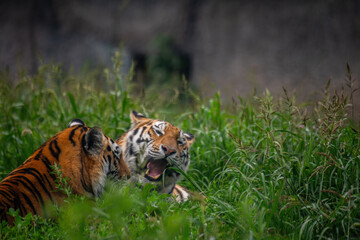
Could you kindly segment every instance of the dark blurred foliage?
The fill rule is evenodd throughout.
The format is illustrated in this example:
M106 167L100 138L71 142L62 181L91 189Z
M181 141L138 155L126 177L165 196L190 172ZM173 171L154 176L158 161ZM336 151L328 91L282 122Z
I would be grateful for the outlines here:
M356 0L342 1L264 1L260 0L249 1L187 0L181 1L107 0L101 1L39 0L0 1L0 70L8 72L13 82L18 82L19 77L16 73L25 68L33 75L42 63L50 63L61 64L65 70L76 73L94 71L111 66L111 56L121 43L125 50L123 68L129 70L132 60L136 62L136 83L139 90L155 82L164 83L175 83L174 79L181 79L176 83L182 85L182 76L206 96L212 96L215 91L221 90L223 98L228 100L237 95L250 95L255 87L260 92L267 88L275 94L281 93L282 85L291 90L296 89L297 95L303 100L324 87L328 79L332 79L333 86L340 88L345 76L347 62L352 66L354 79L358 79L360 64L360 17L360 2ZM100 81L104 79L100 73L98 77Z

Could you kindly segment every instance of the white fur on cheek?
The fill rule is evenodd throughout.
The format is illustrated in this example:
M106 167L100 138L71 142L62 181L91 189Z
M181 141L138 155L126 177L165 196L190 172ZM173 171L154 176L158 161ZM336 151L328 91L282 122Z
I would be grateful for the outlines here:
M146 126L142 126L138 128L131 129L125 136L124 141L121 145L122 152L126 162L131 172L131 181L142 184L149 183L157 185L157 189L159 193L170 193L172 190L176 182L181 178L181 174L175 172L169 169L165 171L165 175L164 181L152 181L145 176L146 170L147 170L146 165L149 159L149 158L156 159L161 159L166 157L164 152L160 149L155 149L153 146L154 139L150 136L149 131L153 135L153 130L162 131L165 135L165 128L167 127L167 123L163 121L154 121L150 129ZM188 152L188 148L184 145L178 145L182 151L172 155L167 158L169 163L175 167L179 167L182 171L186 172L188 168L190 161ZM186 143L185 135L181 130L180 134L180 138L175 140L184 144Z

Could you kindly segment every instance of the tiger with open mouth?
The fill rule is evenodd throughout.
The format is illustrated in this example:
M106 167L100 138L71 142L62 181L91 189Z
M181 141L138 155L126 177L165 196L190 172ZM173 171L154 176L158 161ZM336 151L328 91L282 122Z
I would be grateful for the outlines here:
M130 115L131 119L131 128L116 140L122 151L122 157L130 169L132 181L143 185L147 183L155 184L157 192L172 194L175 199L180 202L188 200L191 196L191 192L185 188L175 184L181 177L181 172L186 172L190 163L189 149L194 140L194 135L184 132L179 128L166 121L151 119L133 110Z

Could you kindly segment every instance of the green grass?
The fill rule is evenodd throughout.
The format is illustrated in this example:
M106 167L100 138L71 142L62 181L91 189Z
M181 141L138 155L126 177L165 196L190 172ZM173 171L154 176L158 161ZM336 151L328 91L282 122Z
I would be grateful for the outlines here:
M109 137L117 138L130 126L129 113L132 108L151 117L164 119L194 134L196 138L191 151L191 165L186 177L181 184L195 191L201 191L208 197L208 203L204 205L197 201L180 204L168 201L168 195L159 195L148 187L142 189L122 183L109 182L104 196L95 201L73 196L65 202L63 207L56 210L54 219L43 219L36 217L17 218L15 226L11 228L4 223L0 229L1 239L47 238L52 239L215 239L357 239L360 234L360 134L347 118L351 109L347 107L353 98L325 90L320 103L306 104L296 104L294 97L285 92L282 98L274 99L269 92L246 99L236 99L233 104L222 105L219 93L207 102L202 102L187 86L182 89L181 98L168 99L160 97L156 98L150 93L140 99L130 83L133 73L121 75L119 58L116 54L113 69L105 69L103 74L86 74L74 77L63 74L58 66L42 66L34 77L25 73L19 74L19 83L14 86L8 83L9 77L4 74L0 76L0 179L4 178L7 174L29 157L35 149L57 132L65 128L71 119L80 118L90 126L100 126ZM160 90L165 92L168 97L174 89L165 86ZM93 79L97 78L103 79L101 84Z

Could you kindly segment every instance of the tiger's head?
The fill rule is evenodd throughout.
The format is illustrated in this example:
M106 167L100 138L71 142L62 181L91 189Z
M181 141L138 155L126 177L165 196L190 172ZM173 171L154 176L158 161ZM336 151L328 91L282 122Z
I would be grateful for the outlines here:
M189 168L190 160L189 149L194 140L194 135L184 132L179 128L166 121L151 119L144 116L136 111L132 111L130 115L131 119L131 128L119 138L115 141L120 145L124 159L128 166L131 172L131 179L136 182L143 184L148 183L156 184L160 193L170 193L176 182L180 177L180 173L174 169L177 168L184 172Z
M74 189L76 193L81 193L93 197L99 197L103 191L107 175L115 179L126 178L130 175L130 171L123 159L121 157L121 149L113 140L104 134L100 128L96 127L91 128L87 127L83 121L79 119L74 119L69 123L68 128L57 135L55 140L60 146L64 146L62 157L59 161L61 165L64 175L71 179L70 185Z

